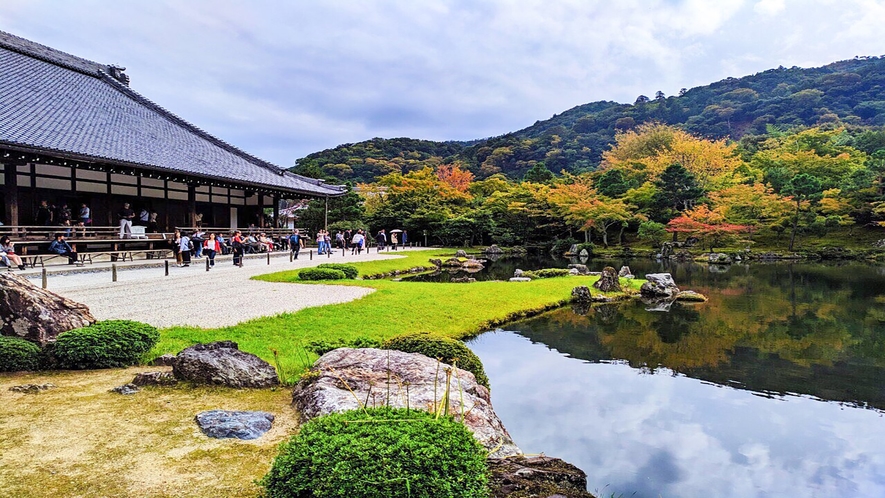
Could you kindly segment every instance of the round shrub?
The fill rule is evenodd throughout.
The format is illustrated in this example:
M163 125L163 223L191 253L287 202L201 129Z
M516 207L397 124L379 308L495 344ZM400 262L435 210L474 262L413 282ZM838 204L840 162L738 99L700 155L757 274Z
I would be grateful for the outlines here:
M4 336L0 336L0 372L10 372L35 370L39 369L41 362L41 351L40 347L29 341L17 338Z
M338 280L346 278L346 274L341 270L328 268L311 268L302 270L298 274L298 279L308 281L321 280Z
M540 278L551 278L556 277L567 276L570 274L568 269L558 268L544 268L546 269L535 270L534 273Z
M317 268L328 268L343 271L347 279L356 279L358 275L358 270L356 266L348 264L336 263L324 263L317 266Z
M266 498L360 498L445 497L484 498L488 496L488 472L486 462L486 452L464 425L448 417L435 418L432 414L421 411L382 407L338 413L316 418L304 424L298 434L282 445L270 471L261 481L266 491Z
M453 339L424 333L400 335L385 341L381 348L396 350L411 353L419 353L431 358L436 358L450 365L457 359L457 367L472 373L479 384L489 388L489 380L485 373L481 361L463 342Z
M155 327L139 322L124 320L109 320L59 334L54 347L55 358L60 368L79 369L112 368L131 366L138 363L141 356L152 348L159 339L159 333Z

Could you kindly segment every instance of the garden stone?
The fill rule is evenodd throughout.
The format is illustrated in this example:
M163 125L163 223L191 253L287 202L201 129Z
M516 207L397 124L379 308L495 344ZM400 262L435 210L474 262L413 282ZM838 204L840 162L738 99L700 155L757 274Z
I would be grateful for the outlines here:
M151 361L150 365L155 366L172 366L173 362L176 356L172 354L165 354L158 357Z
M494 244L487 248L483 251L484 253L493 254L502 254L505 252L496 245Z
M435 259L429 259L429 262L439 268L440 267L443 265L442 260L433 258Z
M569 271L569 275L573 276L577 276L581 274L580 273L578 269L574 268L570 268Z
M572 301L582 303L589 303L593 301L593 298L587 286L577 286L573 288L571 295L572 295Z
M622 266L619 271L618 274L619 277L628 278L632 279L634 276L629 266Z
M471 270L478 271L484 268L484 265L479 260L473 259L469 259L460 264L462 267Z
M670 273L654 273L646 275L646 282L641 286L640 291L641 295L645 297L661 297L670 298L674 297L679 291Z
M567 256L569 255L573 255L577 254L578 250L578 245L576 244L572 244L566 254Z
M522 454L493 409L488 389L477 383L473 374L419 354L392 350L339 348L324 354L313 366L312 373L305 376L294 388L293 405L299 412L303 422L318 416L360 408L365 404L370 407L388 406L428 411L441 406L447 380L447 371L451 371L450 381L449 414L462 421L487 450L495 450L493 456L502 457Z
M10 387L8 391L15 392L31 394L35 394L45 390L51 389L56 387L55 385L50 383L44 384L32 384L18 385Z
M874 247L879 248L885 248L885 239L880 239L874 243Z
M614 268L609 266L604 268L600 277L592 286L604 292L621 292L622 290L620 286L618 274Z
M691 302L705 302L709 299L704 295L694 291L689 290L679 292L676 296L676 300L680 301Z
M519 278L517 277L522 277L524 272L523 271L522 269L516 269L513 276Z
M488 458L490 474L490 497L495 498L506 498L511 496L528 497L594 498L586 491L587 485L586 474L579 468L560 459L541 455L533 457L519 456L508 458Z
M123 395L131 395L139 392L139 388L134 384L130 383L112 388L110 391L116 393Z
M94 324L96 320L85 305L72 301L50 291L42 289L23 278L5 272L0 274L0 335L16 337L30 341L42 346L54 341L60 333Z
M732 258L726 254L722 253L709 253L707 256L709 263L720 264L732 264Z
M588 258L589 256L589 251L588 253L587 249L581 249L579 256L582 258Z
M463 276L465 277L459 277L453 278L449 281L452 283L471 283L476 282L476 279L471 277Z
M456 258L468 258L467 252L463 250L457 250L454 256Z
M575 269L581 275L587 275L590 273L588 268L586 265L582 264L569 264L568 267L570 269Z
M462 266L462 262L459 259L455 258L449 258L449 259L443 262L442 261L442 266L447 267L456 267L460 268Z
M275 386L280 383L274 367L256 356L245 352L239 351L237 343L230 341L220 341L211 343L192 346L180 352L176 357L173 363L173 372L176 378L201 384L221 385L238 388L262 388Z
M145 372L136 374L136 375L131 384L138 386L146 386L150 385L155 386L164 386L175 385L178 381L171 372Z
M513 277L508 280L511 282L529 282L533 279L526 277Z
M275 416L271 413L259 411L239 411L211 410L196 414L195 419L202 432L208 437L220 439L233 438L244 440L250 440L259 438L271 429Z

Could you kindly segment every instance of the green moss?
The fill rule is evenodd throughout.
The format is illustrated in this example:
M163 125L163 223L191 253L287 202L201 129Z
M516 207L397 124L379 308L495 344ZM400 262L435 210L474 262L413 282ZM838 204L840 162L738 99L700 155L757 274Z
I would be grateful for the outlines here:
M41 362L41 349L35 344L26 340L12 337L0 336L0 372L12 372L37 370Z
M384 342L382 348L396 350L411 353L419 353L431 358L438 359L444 363L453 364L462 369L471 372L478 383L488 388L490 383L480 360L463 342L450 338L432 335L428 333L421 333L417 334L408 334L395 337Z

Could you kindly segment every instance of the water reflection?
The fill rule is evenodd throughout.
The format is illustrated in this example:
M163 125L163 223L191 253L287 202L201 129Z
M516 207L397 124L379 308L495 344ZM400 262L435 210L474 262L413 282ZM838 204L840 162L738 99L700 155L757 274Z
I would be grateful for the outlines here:
M650 272L670 271L681 288L690 288L709 295L709 303L687 305L676 302L668 312L649 313L641 303L608 304L587 309L565 308L507 326L516 333L486 333L470 344L483 360L491 378L495 407L522 448L533 453L543 451L570 459L590 474L591 490L610 484L603 494L651 496L885 496L885 449L877 447L885 429L881 410L885 410L885 274L882 268L853 263L837 265L777 264L715 268L693 264L668 265L636 260L627 262L593 262L599 266L629 264L638 277Z

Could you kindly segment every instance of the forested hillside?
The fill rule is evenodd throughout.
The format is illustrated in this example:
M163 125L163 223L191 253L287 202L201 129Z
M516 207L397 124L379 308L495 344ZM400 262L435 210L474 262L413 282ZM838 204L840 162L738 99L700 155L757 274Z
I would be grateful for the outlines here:
M576 173L595 170L602 160L603 153L610 149L617 133L633 130L642 123L656 122L678 126L696 136L717 139L723 138L761 142L772 130L779 132L799 126L849 129L885 126L885 58L870 57L838 62L819 68L779 68L740 78L730 78L705 86L680 91L677 96L667 96L660 92L650 96L639 96L634 103L596 102L579 106L522 130L501 136L469 143L457 142L436 142L404 138L371 140L314 153L298 161L294 170L312 176L327 176L341 181L372 182L388 173L404 173L443 164L456 165L482 179L500 172L511 179L521 179L531 170L530 178L545 174L545 169L557 173L563 170Z

